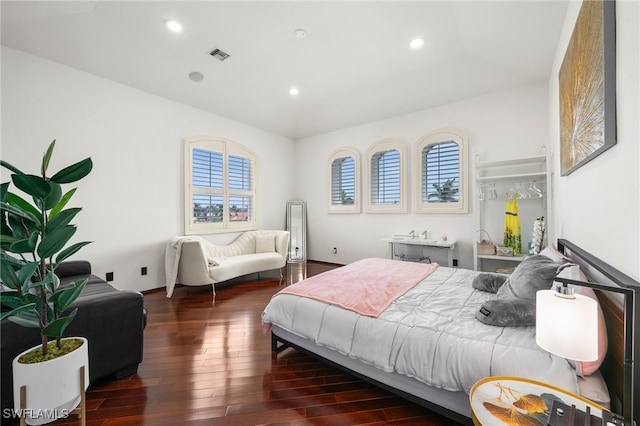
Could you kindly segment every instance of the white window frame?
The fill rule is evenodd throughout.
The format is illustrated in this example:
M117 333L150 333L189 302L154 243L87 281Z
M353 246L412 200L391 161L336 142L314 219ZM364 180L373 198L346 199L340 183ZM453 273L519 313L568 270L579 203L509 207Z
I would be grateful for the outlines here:
M342 148L331 154L328 163L328 177L327 181L328 187L328 213L361 213L360 176L360 158L359 154L355 149L349 148ZM333 204L332 193L333 195L333 183L335 182L333 165L335 161L341 160L348 158L353 158L354 164L354 204Z
M429 133L424 136L416 143L415 148L414 168L415 172L414 191L414 211L417 213L468 213L468 143L466 135L460 132L449 129L441 129ZM434 145L445 142L453 142L457 144L459 148L459 198L457 202L424 202L422 199L422 184L423 180L422 153L424 149L431 145Z
M366 181L366 213L407 213L408 197L407 190L406 143L398 139L384 139L373 144L369 149L366 155L366 160L364 166ZM382 152L390 151L397 150L399 154L400 168L400 201L396 204L374 204L372 201L372 186L373 182L372 175L372 158Z
M257 159L255 154L244 146L234 141L219 137L203 136L184 138L184 161L185 165L184 186L185 190L184 209L185 235L194 235L252 230L257 229ZM208 188L204 189L198 187L196 192L192 182L192 154L194 149L200 149L208 151L222 153L223 159L223 189ZM216 223L193 223L193 198L194 192L223 195L223 221ZM228 182L228 159L230 155L238 156L248 159L251 164L251 188L247 190L230 190ZM252 202L250 208L252 214L249 221L235 222L229 220L229 196L249 196Z

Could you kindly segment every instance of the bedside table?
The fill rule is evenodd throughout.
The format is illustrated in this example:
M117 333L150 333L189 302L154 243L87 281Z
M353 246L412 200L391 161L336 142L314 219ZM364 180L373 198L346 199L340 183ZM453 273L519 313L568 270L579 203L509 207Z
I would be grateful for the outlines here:
M508 376L493 376L482 379L474 384L470 392L470 400L472 420L475 426L522 425L522 426L563 425L584 424L585 413L588 412L598 420L604 418L605 422L592 424L615 425L624 425L620 419L613 419L611 413L605 408L585 398L554 386L528 379ZM575 419L581 422L570 421L572 404L579 412L573 413ZM554 402L566 404L563 408L552 409Z

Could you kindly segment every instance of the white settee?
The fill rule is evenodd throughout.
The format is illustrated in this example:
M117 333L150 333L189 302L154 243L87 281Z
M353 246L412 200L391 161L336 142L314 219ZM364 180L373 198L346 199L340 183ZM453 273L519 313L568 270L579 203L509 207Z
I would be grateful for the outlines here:
M243 231L234 241L226 245L216 245L198 236L175 237L168 243L165 258L167 297L171 297L175 284L178 283L189 286L198 286L211 284L215 295L215 283L224 281L240 276L258 272L282 268L286 263L289 240L290 235L288 231L276 230Z

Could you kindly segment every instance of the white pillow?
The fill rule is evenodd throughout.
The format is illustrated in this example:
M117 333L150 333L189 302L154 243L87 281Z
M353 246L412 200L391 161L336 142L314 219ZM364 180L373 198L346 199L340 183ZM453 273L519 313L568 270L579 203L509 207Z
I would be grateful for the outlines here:
M273 234L266 234L264 235L256 235L256 253L266 253L275 252L275 240Z

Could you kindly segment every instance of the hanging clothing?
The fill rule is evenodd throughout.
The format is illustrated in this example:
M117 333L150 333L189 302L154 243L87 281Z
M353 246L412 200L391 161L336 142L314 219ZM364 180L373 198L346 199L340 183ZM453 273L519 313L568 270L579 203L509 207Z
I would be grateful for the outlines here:
M503 246L513 248L514 255L520 255L522 251L521 229L518 214L518 208L517 199L513 198L514 199L507 198L506 205Z

